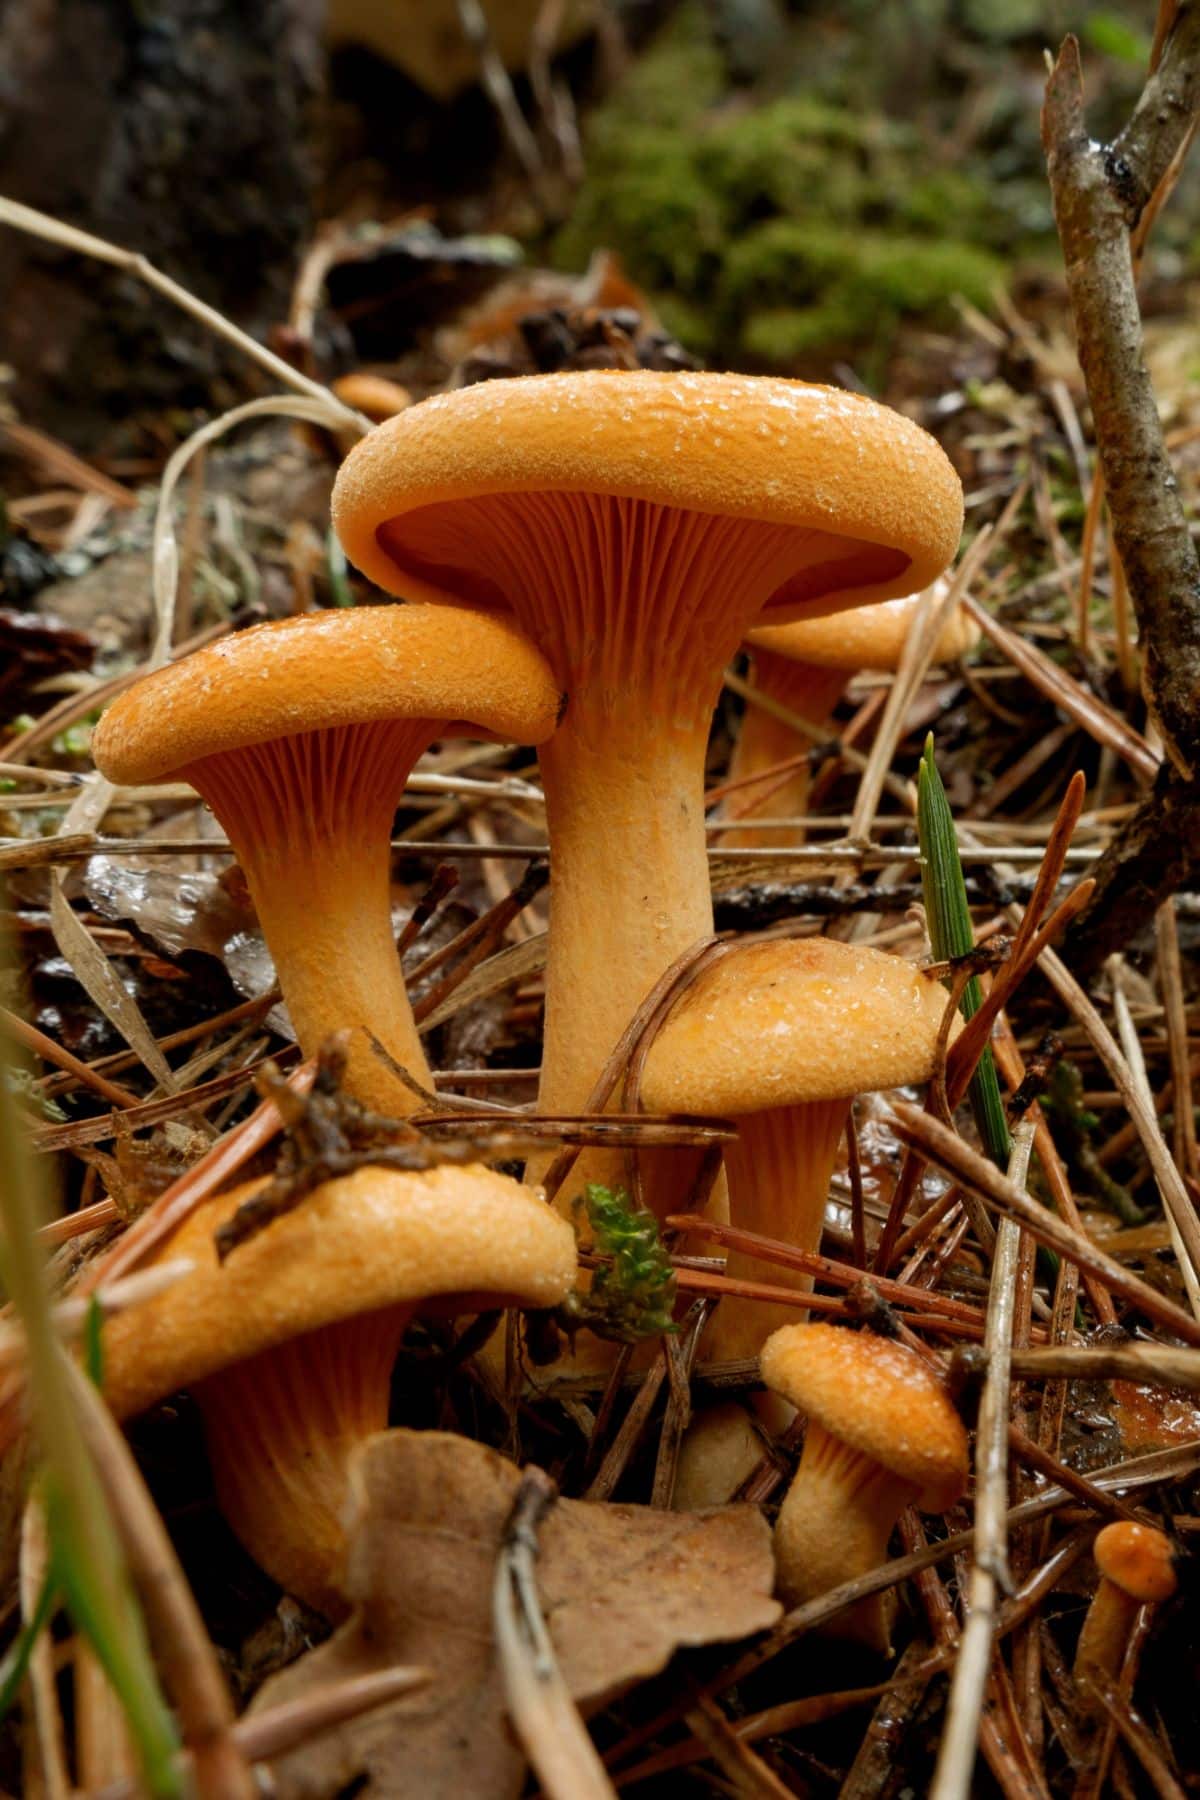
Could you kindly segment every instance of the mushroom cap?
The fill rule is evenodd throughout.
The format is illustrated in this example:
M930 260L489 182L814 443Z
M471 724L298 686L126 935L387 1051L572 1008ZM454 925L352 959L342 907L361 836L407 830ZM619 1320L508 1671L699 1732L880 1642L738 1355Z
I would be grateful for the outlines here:
M574 1282L577 1258L573 1228L532 1189L481 1166L441 1167L415 1174L370 1166L323 1184L219 1262L214 1243L215 1230L265 1186L263 1179L218 1195L196 1208L154 1260L187 1257L195 1267L155 1299L114 1316L105 1327L105 1396L117 1417L132 1416L167 1394L319 1327L401 1304L462 1295L464 1312L512 1303L545 1308L563 1299Z
M423 599L462 598L456 570L430 566L403 553L403 519L423 509L500 493L600 493L694 512L785 525L846 540L841 555L831 543L828 560L805 568L776 592L768 606L781 617L881 600L926 586L949 564L957 546L964 512L960 480L936 441L906 417L856 394L791 380L728 374L599 370L490 381L432 397L380 426L355 446L339 471L333 495L333 518L348 557L380 587Z
M253 626L212 644L144 678L113 701L96 728L91 745L98 768L113 781L130 784L164 781L204 757L310 731L405 718L437 720L523 743L541 743L556 730L562 699L544 658L508 622L457 609L390 605L313 613Z
M1161 1601L1169 1598L1176 1592L1177 1582L1170 1539L1157 1528L1130 1521L1117 1521L1103 1528L1097 1535L1094 1546L1094 1556L1101 1575L1138 1602Z
M764 1343L759 1362L764 1381L829 1433L919 1489L916 1503L923 1511L942 1512L963 1494L968 1470L968 1446L966 1430L935 1370L908 1346L870 1334L815 1322L781 1327Z
M948 999L942 985L897 956L825 938L775 940L738 946L710 965L685 991L651 1046L642 1069L640 1095L643 1106L654 1112L710 1113L728 1117L811 1101L828 1101L926 1079L932 1073L938 1034Z
M751 650L765 650L785 659L835 670L895 670L899 664L922 597L915 594L841 614L798 620L790 624L758 627L747 634L746 643ZM965 608L958 605L944 622L935 645L933 661L949 662L965 653L978 640L979 629Z
M360 370L336 378L331 384L331 389L344 404L357 410L377 424L412 405L412 396L408 389L387 377Z

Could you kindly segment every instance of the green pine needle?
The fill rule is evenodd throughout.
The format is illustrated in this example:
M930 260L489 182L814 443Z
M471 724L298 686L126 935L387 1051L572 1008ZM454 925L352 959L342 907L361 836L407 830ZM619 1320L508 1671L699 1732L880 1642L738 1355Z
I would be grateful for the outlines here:
M976 946L953 817L935 762L932 733L927 738L918 774L918 830L923 890L929 934L935 959L943 962L966 955ZM1011 1150L1011 1140L991 1049L985 1047L972 1078L968 1094L982 1143L991 1161L1006 1169ZM979 981L974 977L966 984L961 1001L962 1016L970 1020L983 1002Z

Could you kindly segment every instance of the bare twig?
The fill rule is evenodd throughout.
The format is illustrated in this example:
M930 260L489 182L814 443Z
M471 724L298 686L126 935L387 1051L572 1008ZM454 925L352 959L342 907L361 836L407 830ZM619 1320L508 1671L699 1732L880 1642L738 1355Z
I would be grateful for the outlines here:
M1100 869L1098 890L1090 915L1096 937L1082 940L1089 969L1124 940L1131 886L1149 889L1153 911L1193 863L1194 851L1180 829L1196 802L1194 784L1200 771L1200 717L1194 701L1200 685L1200 564L1166 446L1144 353L1132 235L1193 132L1200 99L1200 6L1181 0L1162 39L1160 57L1123 132L1107 147L1089 139L1084 115L1081 58L1076 38L1065 39L1047 82L1041 128L1081 362L1091 407L1115 550L1127 580L1139 624L1148 694L1176 777L1162 784L1157 845L1148 848L1142 822L1134 821L1121 832ZM1119 923L1106 916L1120 903ZM1168 808L1164 792L1179 789ZM1168 829L1173 847L1163 854Z
M1021 1229L1007 1218L998 1227L992 1268L984 1349L989 1366L980 1407L975 1450L976 1490L973 1569L971 1573L967 1610L930 1800L966 1800L970 1794L996 1620L996 1589L1011 1591L1006 1533L1008 1449L1012 1348ZM1007 1173L1009 1181L1024 1188L1033 1141L1033 1122L1025 1121L1015 1131Z
M538 1553L537 1528L557 1497L557 1490L542 1470L530 1466L522 1476L497 1559L493 1593L493 1626L509 1714L549 1800L616 1800L615 1792L562 1677L541 1609L534 1572Z
M226 339L286 386L341 411L343 426L361 430L365 423L358 415L340 404L327 388L307 377L149 263L143 255L128 251L22 204L0 197L0 223L123 270L172 302L218 336Z

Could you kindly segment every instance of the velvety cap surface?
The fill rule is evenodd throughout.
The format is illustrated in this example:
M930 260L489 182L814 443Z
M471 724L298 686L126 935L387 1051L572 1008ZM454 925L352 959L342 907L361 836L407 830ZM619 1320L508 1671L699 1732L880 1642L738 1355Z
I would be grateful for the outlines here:
M1096 1537L1094 1548L1095 1560L1102 1575L1139 1601L1160 1601L1171 1597L1176 1590L1177 1582L1170 1541L1164 1533L1156 1528L1131 1521L1117 1521L1103 1528Z
M267 1183L260 1180L215 1197L198 1208L161 1250L158 1261L187 1257L194 1270L149 1303L114 1316L105 1327L105 1396L117 1417L132 1416L166 1394L317 1327L400 1303L454 1294L497 1296L496 1304L555 1305L573 1286L577 1259L573 1229L534 1190L481 1166L442 1168L415 1174L369 1167L325 1184L218 1263L213 1239L216 1229Z
M965 1429L936 1371L909 1347L872 1334L817 1323L783 1326L768 1338L759 1357L764 1382L833 1435L920 1489L917 1504L925 1511L943 1511L963 1493L968 1469L968 1443Z
M823 938L772 941L735 948L709 967L685 992L648 1051L639 1091L643 1107L654 1112L710 1113L729 1117L789 1104L832 1100L927 1079L932 1072L937 1036L948 998L940 984L895 955Z
M349 558L383 589L425 599L458 597L454 569L423 566L419 552L406 547L405 532L422 509L469 502L483 495L546 492L599 493L697 512L786 525L847 540L824 576L809 568L797 595L781 586L770 605L794 616L820 598L822 578L840 606L924 588L951 562L960 536L963 505L961 483L936 441L904 416L853 393L789 380L726 374L635 371L586 371L491 381L435 396L380 426L354 447L339 472L332 501L335 524ZM895 551L888 559L854 555L855 545Z
M758 627L747 635L748 647L767 651L787 659L831 669L895 670L899 665L910 630L914 627L921 595L912 595L848 612L795 621L790 625ZM941 628L934 650L934 662L951 661L969 650L978 639L979 630L965 609L957 606Z
M543 656L507 622L456 608L388 605L319 612L247 628L152 674L121 694L105 712L91 740L97 766L111 781L132 784L165 780L203 757L312 730L411 717L474 725L488 733L528 744L544 742L557 727L561 697Z

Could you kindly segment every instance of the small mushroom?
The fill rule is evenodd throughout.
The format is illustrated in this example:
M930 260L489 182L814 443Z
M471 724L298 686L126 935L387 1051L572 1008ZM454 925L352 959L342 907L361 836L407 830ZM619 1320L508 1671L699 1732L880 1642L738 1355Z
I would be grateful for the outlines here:
M787 1604L796 1606L871 1570L886 1561L889 1537L901 1511L910 1503L929 1513L943 1512L963 1494L968 1470L968 1436L941 1380L922 1357L904 1345L864 1332L815 1323L787 1326L775 1332L763 1347L760 1361L763 1380L806 1415L807 1427L799 1468L779 1514L775 1535L779 1592ZM889 1593L870 1595L834 1617L825 1628L833 1634L858 1639L880 1654L889 1654L894 1597Z
M1176 1592L1177 1582L1170 1540L1160 1529L1131 1521L1117 1521L1104 1527L1096 1537L1093 1553L1101 1578L1086 1616L1077 1647L1074 1668L1076 1680L1084 1689L1085 1707L1093 1711L1098 1703L1087 1692L1088 1671L1098 1670L1114 1679L1120 1672L1140 1607L1168 1599Z
M770 940L735 948L711 964L685 991L651 1046L641 1073L640 1098L649 1111L725 1117L737 1123L738 1136L724 1151L732 1225L807 1251L817 1251L836 1154L854 1096L930 1077L947 1000L939 984L897 956L824 938ZM794 1308L723 1298L705 1344L706 1357L725 1362L755 1356L772 1328L795 1319ZM731 1251L726 1273L808 1293L813 1283L808 1275Z
M438 736L493 736L521 743L544 741L556 728L561 698L544 660L509 624L444 608L386 606L317 613L249 628L146 677L112 703L92 737L96 764L112 781L133 784L189 781L223 824L244 871L299 1041L308 1054L340 1028L351 1031L345 1086L355 1097L376 1111L403 1117L419 1102L370 1047L367 1031L423 1086L431 1079L410 1008L391 926L389 845L393 817L414 763Z
M829 721L852 675L861 670L896 670L922 599L919 594L860 608L849 614L800 620L790 625L770 625L748 632L744 647L750 653L753 686L798 717L822 725ZM804 841L803 829L758 831L758 822L803 816L808 804L809 772L807 760L800 762L778 787L751 785L730 796L728 816L750 816L755 823L719 834L722 847L780 847ZM747 705L729 769L730 780L744 780L807 752L811 741L753 701ZM959 606L942 627L934 652L935 661L948 662L966 653L979 634L967 610Z
M710 722L725 664L751 625L858 606L926 586L952 558L962 523L961 483L936 443L906 418L853 394L781 379L606 369L491 381L433 397L380 426L358 445L338 472L334 519L349 558L389 591L512 615L547 657L569 701L562 728L540 757L553 853L542 1110L578 1112L629 1019L670 964L713 929L704 821L704 763ZM619 1158L592 1154L576 1179L621 1180ZM650 1177L650 1202L664 1209Z
M231 1526L251 1554L286 1590L331 1616L341 1612L340 1577L348 1458L357 1443L387 1425L391 1372L405 1329L414 1315L475 1313L511 1305L548 1307L562 1301L574 1281L577 1248L570 1226L534 1190L481 1166L443 1167L417 1174L368 1166L321 1185L220 1261L214 1243L215 1231L268 1184L258 1180L198 1206L155 1259L188 1258L193 1272L147 1303L114 1316L105 1327L105 1396L116 1417L129 1418L181 1387L192 1390L203 1413L218 1497Z

